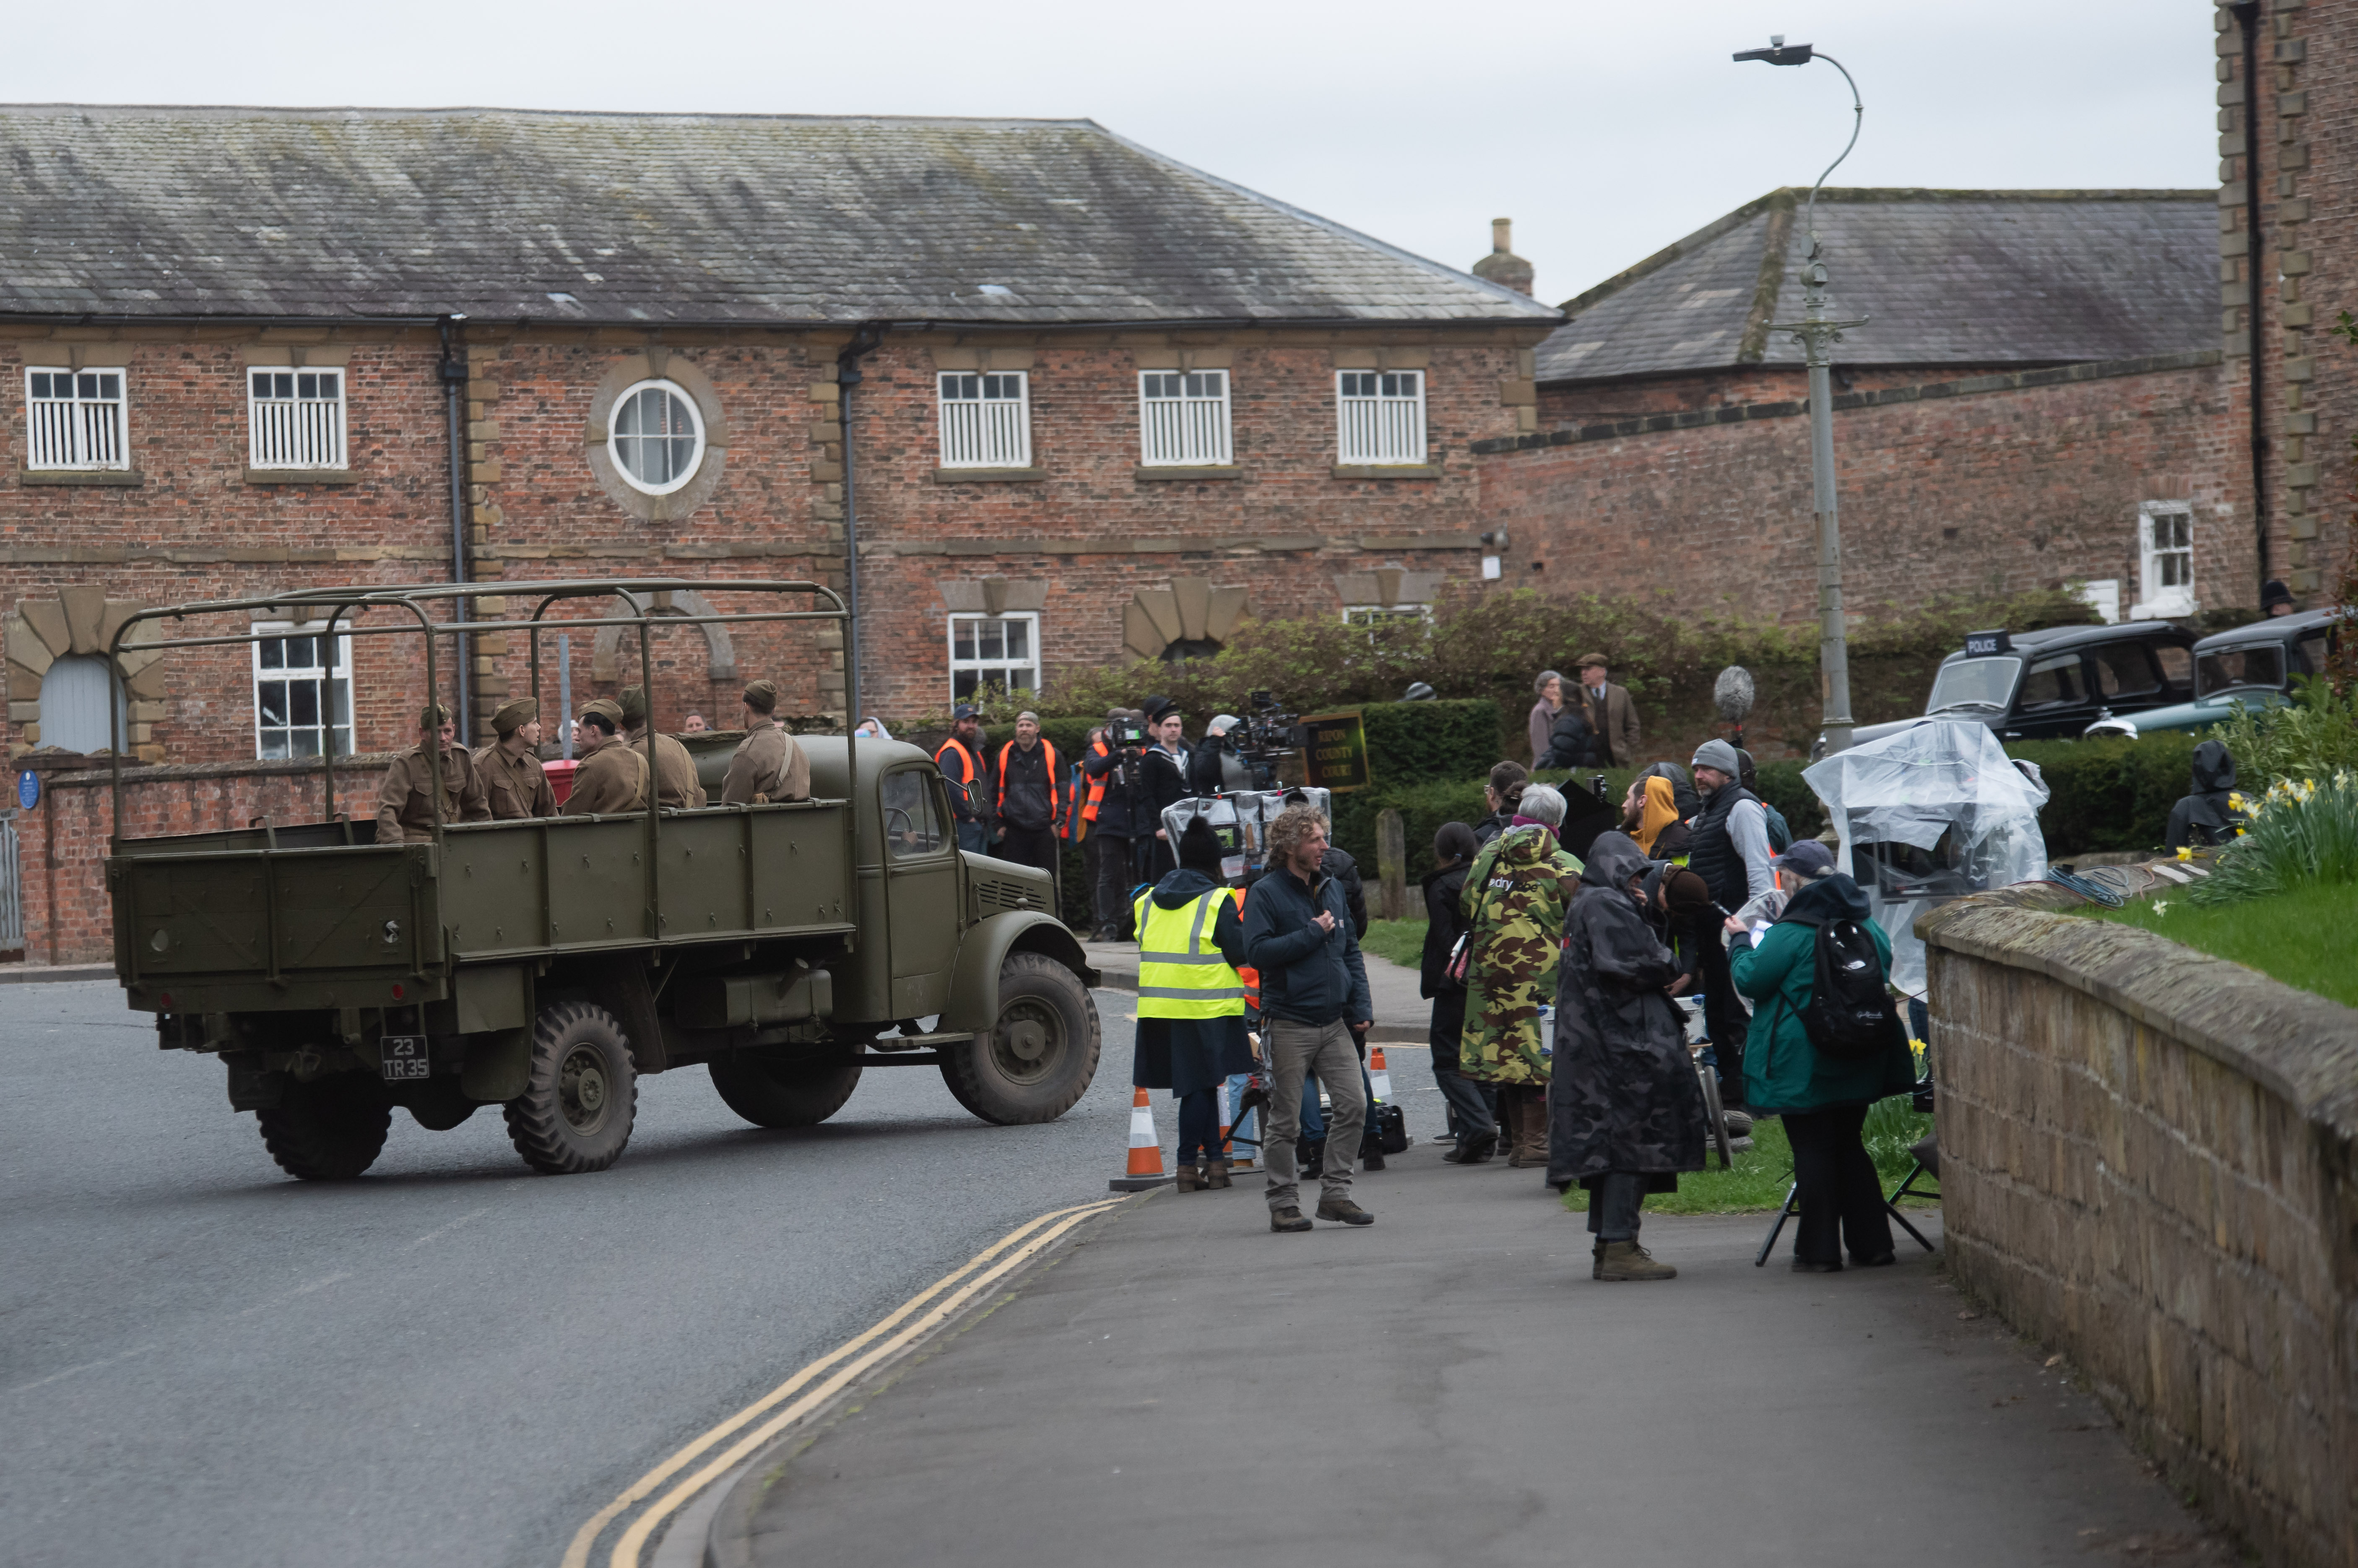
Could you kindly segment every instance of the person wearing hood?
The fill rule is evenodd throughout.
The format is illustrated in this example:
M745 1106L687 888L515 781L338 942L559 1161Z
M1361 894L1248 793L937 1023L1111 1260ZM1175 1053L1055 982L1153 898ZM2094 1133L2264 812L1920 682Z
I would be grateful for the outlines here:
M1178 1192L1229 1187L1228 1158L1218 1139L1217 1091L1229 1075L1251 1071L1253 1063L1245 1024L1246 988L1238 970L1247 964L1244 933L1236 901L1219 877L1223 849L1210 825L1199 816L1181 835L1178 867L1140 895L1134 906L1141 949L1133 1085L1170 1089L1179 1103Z
M1688 771L1673 762L1663 761L1651 763L1639 772L1636 778L1639 781L1660 776L1670 784L1675 810L1681 822L1691 822L1702 810L1702 803Z
M1462 1076L1458 1053L1464 1031L1466 994L1464 979L1452 976L1450 961L1460 937L1469 929L1463 904L1463 890L1479 847L1470 827L1453 821L1440 827L1433 845L1435 868L1422 880L1428 921L1421 961L1420 994L1433 1002L1429 1026L1432 1072L1449 1108L1455 1146L1443 1157L1447 1163L1470 1164L1488 1160L1498 1142L1494 1091Z
M1624 801L1622 829L1649 859L1659 860L1682 860L1687 853L1691 834L1677 810L1673 783L1660 774L1646 774L1633 780Z
M1592 1278L1604 1281L1674 1279L1676 1269L1653 1260L1639 1242L1639 1209L1646 1193L1676 1191L1678 1173L1704 1168L1706 1111L1681 1017L1667 990L1682 976L1682 966L1660 940L1650 914L1668 914L1668 881L1628 835L1609 830L1595 839L1566 920L1554 1023L1555 1052L1551 1087L1550 1183L1563 1187L1576 1181L1589 1195L1588 1229L1595 1236ZM1649 913L1649 897L1661 907Z
M2185 848L2209 848L2233 839L2244 817L2230 803L2237 777L2235 762L2223 742L2208 739L2196 746L2191 767L2191 791L2172 806L2168 823L2167 848L2174 851Z
M1518 811L1506 832L1481 849L1468 875L1461 903L1470 925L1466 1027L1459 1051L1461 1074L1498 1089L1500 1119L1510 1145L1509 1166L1544 1165L1547 1156L1548 1122L1545 1102L1551 1045L1541 1030L1541 1009L1553 994L1564 913L1583 868L1580 860L1561 848L1554 835L1566 812L1563 795L1550 785L1531 784L1523 789Z
M1870 916L1867 895L1851 877L1831 871L1803 884L1757 943L1733 916L1727 921L1734 986L1756 1004L1744 1059L1745 1099L1754 1111L1779 1114L1792 1151L1799 1210L1793 1268L1803 1272L1839 1272L1844 1246L1855 1264L1878 1265L1894 1261L1892 1237L1877 1170L1861 1140L1864 1119L1874 1101L1914 1088L1914 1061L1903 1031L1893 1028L1887 1046L1862 1059L1839 1059L1819 1052L1803 1021L1813 991L1819 928L1838 922L1855 922L1870 938L1886 978L1891 951L1887 935Z

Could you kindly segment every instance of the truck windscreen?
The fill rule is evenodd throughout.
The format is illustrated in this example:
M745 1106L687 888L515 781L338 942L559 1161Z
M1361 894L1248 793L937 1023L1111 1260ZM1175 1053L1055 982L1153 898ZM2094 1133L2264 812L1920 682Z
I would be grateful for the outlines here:
M2017 657L2000 656L1958 660L1944 665L1939 672L1926 708L1927 714L1938 713L1945 708L1966 707L2005 710L2011 697L2022 660Z

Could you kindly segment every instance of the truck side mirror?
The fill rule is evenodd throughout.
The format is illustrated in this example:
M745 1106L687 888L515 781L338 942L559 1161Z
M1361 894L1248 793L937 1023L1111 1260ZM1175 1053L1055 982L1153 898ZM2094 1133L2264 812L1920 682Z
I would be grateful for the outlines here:
M990 805L989 797L980 779L968 781L963 785L969 806L978 812L987 811Z

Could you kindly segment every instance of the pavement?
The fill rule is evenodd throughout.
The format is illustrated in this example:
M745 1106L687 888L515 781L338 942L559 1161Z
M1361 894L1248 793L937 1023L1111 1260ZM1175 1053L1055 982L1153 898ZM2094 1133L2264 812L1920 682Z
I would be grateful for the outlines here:
M776 1568L956 1561L964 1568L1028 1568L1070 1563L1505 1565L1811 1564L1812 1568L2070 1563L2223 1565L2237 1561L2143 1467L2094 1400L1948 1285L1936 1262L1903 1238L1898 1266L1811 1277L1750 1263L1767 1217L1653 1217L1643 1234L1681 1277L1653 1284L1593 1282L1586 1232L1530 1171L1444 1166L1428 1142L1357 1184L1375 1226L1272 1236L1259 1190L1152 1195L1113 1212L977 1324L850 1400L832 1424L757 1461L717 1519L707 1562Z
M1362 950L1376 1020L1369 1039L1379 1044L1424 1044L1428 1039L1432 1002L1420 996L1420 971ZM1089 964L1099 970L1103 984L1135 993L1139 968L1139 946L1133 942L1087 942L1083 944Z

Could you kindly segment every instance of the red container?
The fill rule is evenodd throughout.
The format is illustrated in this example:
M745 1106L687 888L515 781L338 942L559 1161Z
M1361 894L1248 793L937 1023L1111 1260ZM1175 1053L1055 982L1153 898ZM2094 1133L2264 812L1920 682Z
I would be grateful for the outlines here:
M555 800L560 806L568 800L573 785L574 776L579 765L579 762L568 760L546 761L541 764L551 786Z

